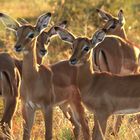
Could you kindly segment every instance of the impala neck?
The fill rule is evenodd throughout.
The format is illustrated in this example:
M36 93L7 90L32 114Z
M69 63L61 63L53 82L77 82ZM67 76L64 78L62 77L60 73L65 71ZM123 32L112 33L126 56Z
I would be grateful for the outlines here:
M36 48L36 54L37 64L40 65L42 64L42 59L43 59L40 55L39 57L39 53L37 47Z
M32 41L25 47L29 49L26 51L24 51L23 62L22 71L22 75L23 79L25 79L29 80L29 79L34 77L34 76L38 70L37 62L36 57L36 38L32 40Z
M84 63L86 64L84 64L78 68L78 81L80 89L84 89L85 86L89 84L87 83L91 83L93 72L94 74L93 70L92 61L92 50L90 53L89 59Z
M21 76L22 74L22 65L23 61L21 60L17 60L19 59L14 58L15 64Z
M114 31L109 33L111 35L115 35L120 37L126 40L127 40L127 37L124 27L120 28L118 28Z

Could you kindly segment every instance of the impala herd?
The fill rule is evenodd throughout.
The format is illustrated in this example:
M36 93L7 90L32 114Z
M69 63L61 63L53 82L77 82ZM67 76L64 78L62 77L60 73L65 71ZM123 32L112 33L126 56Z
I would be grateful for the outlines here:
M62 111L65 117L69 119L74 127L73 132L74 130L75 139L78 140L84 139L85 140L100 140L107 139L105 135L108 118L114 114L131 114L140 112L140 92L139 94L140 87L139 62L140 52L137 46L133 45L127 38L124 27L125 21L122 9L118 13L118 18L114 17L110 14L100 9L96 9L101 18L106 22L104 26L96 31L91 38L83 37L75 37L70 31L66 30L67 21L63 21L56 24L46 31L46 30L51 19L51 13L45 13L37 18L36 25L31 25L25 19L15 20L4 13L0 13L0 19L6 27L16 33L17 40L14 47L15 51L23 53L23 60L19 60L7 53L0 53L0 93L4 101L4 112L0 124L2 129L3 135L1 139L12 139L11 129L12 131L12 119L18 103L18 99L20 98L22 103L22 115L24 120L23 125L23 140L29 140L30 138L31 131L34 121L35 111L39 109L43 112L44 116L45 130L45 139L49 140L53 139L52 132L52 127L53 107L58 105ZM47 53L47 48L52 37L57 35L61 38L60 39L71 44L72 54L69 60L60 61L54 64L43 65L42 62L44 57ZM83 104L94 114L94 128L91 136ZM112 134L117 133L121 119L113 117L115 121ZM5 124L7 124L9 129L8 130Z

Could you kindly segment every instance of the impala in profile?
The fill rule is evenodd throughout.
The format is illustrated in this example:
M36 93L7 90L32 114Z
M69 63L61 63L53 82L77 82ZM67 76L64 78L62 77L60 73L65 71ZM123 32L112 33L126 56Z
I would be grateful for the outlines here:
M127 37L125 29L125 19L124 14L122 9L118 11L118 16L116 17L105 11L100 9L97 9L97 11L102 20L106 22L105 23L104 27L107 31L107 35L109 35L109 36L105 38L105 40L96 47L93 52L93 67L95 71L101 71L101 72L105 71L110 72L114 74L125 75L135 74L139 72L140 58L140 46L136 45L130 41L129 40ZM121 124L121 120L122 116L117 116L117 119L116 116L113 122L114 122L114 132L110 132L113 134L113 133L116 135L115 133L119 131L119 128ZM136 115L137 119L139 119L139 115Z
M105 73L99 73L93 72L92 67L92 49L93 47L93 52L97 45L97 44L101 42L104 38L106 35L107 31L104 29L99 30L95 32L92 38L92 39L81 37L76 38L75 36L66 30L58 27L56 28L55 28L61 39L70 43L71 43L72 47L72 55L69 60L70 64L78 67L79 71L78 75L78 79L81 79L82 76L84 76L84 80L78 80L79 84L83 83L83 86L80 88L82 100L89 110L90 110L94 113L95 117L95 123L93 131L93 139L96 140L102 140L105 138L105 134L107 122L107 120L111 115L116 114L127 114L136 113L140 112L140 93L139 95L140 87L139 85L140 81L140 76L139 74L135 75L124 76L114 75L113 74L104 72Z

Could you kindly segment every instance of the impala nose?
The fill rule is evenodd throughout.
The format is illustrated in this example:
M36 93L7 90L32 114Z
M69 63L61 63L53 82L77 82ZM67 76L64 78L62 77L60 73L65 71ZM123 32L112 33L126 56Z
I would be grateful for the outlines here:
M70 60L70 64L75 65L77 62L76 58L74 58Z
M15 47L15 51L18 52L20 52L22 50L21 45L16 45Z
M41 51L40 49L40 53L42 56L46 55L47 51L48 50L43 49Z

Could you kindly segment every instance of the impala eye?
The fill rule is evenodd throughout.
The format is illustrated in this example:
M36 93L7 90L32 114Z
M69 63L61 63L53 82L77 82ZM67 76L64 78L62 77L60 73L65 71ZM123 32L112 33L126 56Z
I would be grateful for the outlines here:
M27 37L32 39L34 37L34 33L32 32L28 34Z
M85 48L84 46L82 50L86 52L88 52L90 48L90 47L86 45Z
M114 23L110 28L115 29L115 28L116 27Z

